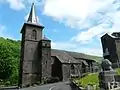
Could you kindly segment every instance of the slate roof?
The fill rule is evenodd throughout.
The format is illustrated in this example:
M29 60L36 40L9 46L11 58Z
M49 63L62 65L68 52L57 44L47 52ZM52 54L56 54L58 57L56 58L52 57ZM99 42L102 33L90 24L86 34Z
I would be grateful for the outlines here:
M115 39L120 38L114 35L118 33L119 36L120 34L120 33L116 32L111 33L113 34L107 33L106 33L100 38L106 38L104 37L108 36Z
M63 63L81 63L82 62L87 65L87 64L86 60L90 60L94 62L95 60L88 55L83 54L81 53L73 52L62 50L52 49L51 52L51 56L55 56Z
M63 63L78 63L77 60L76 60L66 52L65 51L52 49L51 52L51 56L55 56Z
M113 32L111 35L117 38L120 38L120 32Z

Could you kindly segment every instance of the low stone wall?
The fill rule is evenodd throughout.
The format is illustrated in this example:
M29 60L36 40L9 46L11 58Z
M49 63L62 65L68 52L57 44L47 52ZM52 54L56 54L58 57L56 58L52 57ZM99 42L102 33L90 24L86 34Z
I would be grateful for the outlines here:
M20 88L17 86L11 86L9 87L0 87L0 90L14 90L12 89L17 90Z

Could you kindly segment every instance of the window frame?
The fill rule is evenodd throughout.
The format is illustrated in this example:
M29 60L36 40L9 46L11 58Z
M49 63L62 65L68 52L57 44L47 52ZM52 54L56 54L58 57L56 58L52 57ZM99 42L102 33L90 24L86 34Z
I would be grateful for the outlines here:
M31 39L36 40L37 40L37 31L34 29L32 30Z

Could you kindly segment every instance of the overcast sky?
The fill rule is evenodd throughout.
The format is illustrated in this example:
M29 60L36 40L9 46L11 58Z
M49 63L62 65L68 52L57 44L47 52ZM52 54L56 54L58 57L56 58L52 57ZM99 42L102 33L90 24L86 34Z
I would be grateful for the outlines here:
M17 40L20 40L20 31L24 22L26 22L27 17L31 7L32 2L34 1L36 6L36 10L37 16L39 19L39 23L45 27L44 32L44 33L48 38L52 40L52 48L54 48L72 51L80 52L92 55L102 56L102 47L100 39L100 37L106 33L111 33L115 31L120 31L120 0L0 0L0 36Z

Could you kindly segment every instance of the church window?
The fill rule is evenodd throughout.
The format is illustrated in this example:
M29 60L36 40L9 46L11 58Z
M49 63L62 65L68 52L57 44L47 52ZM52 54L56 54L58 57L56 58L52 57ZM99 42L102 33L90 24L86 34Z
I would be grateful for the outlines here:
M38 31L34 30L32 32L31 38L35 40L37 39L37 32Z

